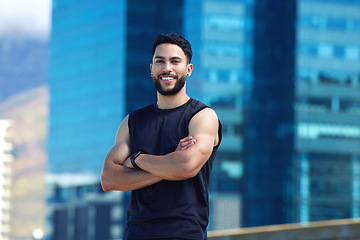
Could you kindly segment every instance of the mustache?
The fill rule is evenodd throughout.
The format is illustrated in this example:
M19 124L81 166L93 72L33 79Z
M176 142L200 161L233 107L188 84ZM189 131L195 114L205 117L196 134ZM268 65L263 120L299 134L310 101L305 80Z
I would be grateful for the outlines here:
M162 76L166 76L177 77L177 76L172 74L166 73L162 73L158 75L158 77Z

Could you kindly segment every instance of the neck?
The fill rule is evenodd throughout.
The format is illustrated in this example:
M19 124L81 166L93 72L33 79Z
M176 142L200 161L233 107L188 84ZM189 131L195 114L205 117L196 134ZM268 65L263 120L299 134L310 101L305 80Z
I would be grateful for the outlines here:
M157 107L160 109L169 109L178 107L186 103L190 98L183 89L181 91L174 95L169 96L165 96L158 93L157 94Z

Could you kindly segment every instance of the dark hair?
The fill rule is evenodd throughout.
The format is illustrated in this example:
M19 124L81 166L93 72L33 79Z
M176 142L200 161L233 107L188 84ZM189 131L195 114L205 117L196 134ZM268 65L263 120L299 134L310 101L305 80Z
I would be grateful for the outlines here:
M192 50L190 42L183 37L174 33L169 33L171 34L158 34L155 38L152 49L151 53L153 58L157 46L160 44L167 43L175 44L179 46L183 51L187 59L188 63L190 63L192 58Z

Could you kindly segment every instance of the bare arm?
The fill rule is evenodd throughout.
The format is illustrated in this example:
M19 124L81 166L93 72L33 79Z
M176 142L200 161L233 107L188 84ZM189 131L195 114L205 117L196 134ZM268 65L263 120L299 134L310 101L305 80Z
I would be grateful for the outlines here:
M196 143L192 146L182 151L176 151L163 156L157 156L145 154L141 154L136 160L137 165L143 170L166 180L184 180L195 176L210 157L214 146L218 144L219 139L218 132L218 119L215 112L209 108L205 108L194 116L190 122L189 127L189 134L196 139ZM124 166L131 168L132 166L129 159L125 159Z
M101 184L104 191L108 191L117 190L121 191L134 190L142 188L153 184L158 182L162 180L161 178L147 172L130 168L123 166L124 161L127 159L131 152L130 147L130 139L128 125L128 115L123 121L120 126L117 132L116 137L115 144L109 152L106 157L103 166L101 176Z
M101 175L101 184L104 191L109 191L116 190L123 191L140 189L158 182L163 179L150 173L144 171L131 168L124 166L124 162L128 157L131 153L130 146L130 139L128 125L128 115L123 121L120 126L117 133L116 137L115 144L106 156ZM191 136L180 140L176 150L174 151L183 151L194 145L196 140Z

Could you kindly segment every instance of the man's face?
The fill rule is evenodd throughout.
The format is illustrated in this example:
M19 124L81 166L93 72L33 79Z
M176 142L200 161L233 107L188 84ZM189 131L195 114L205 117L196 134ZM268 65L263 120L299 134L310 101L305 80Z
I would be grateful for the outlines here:
M153 80L156 88L159 93L166 96L173 95L177 94L184 86L186 81L186 76L191 73L193 68L192 64L188 64L186 57L182 49L178 46L174 44L165 43L157 46L153 58L153 64L150 65L151 72L153 76Z

